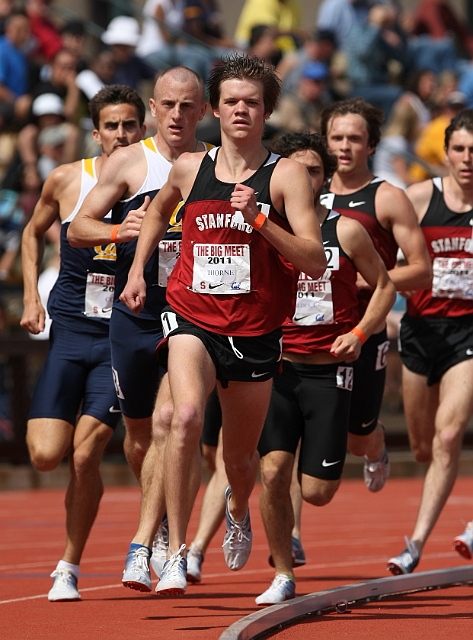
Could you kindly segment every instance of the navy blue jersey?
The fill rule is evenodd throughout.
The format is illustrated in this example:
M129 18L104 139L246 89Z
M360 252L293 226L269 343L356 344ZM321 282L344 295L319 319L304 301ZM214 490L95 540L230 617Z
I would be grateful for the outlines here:
M181 216L181 205L178 206L171 217L167 232L152 255L145 268L144 274L147 290L145 305L140 314L140 318L160 320L160 313L166 302L166 290L168 278L180 253L182 233ZM136 194L129 199L118 202L112 209L112 218L113 224L121 224L130 211L139 209L147 194L152 200L166 182L172 166L170 162L161 155L156 146L153 137L140 141L147 161L148 171L142 186ZM136 250L137 239L127 243L121 243L117 245L117 264L115 298L114 304L124 312L133 315L126 305L119 300L119 296L125 287Z
M114 242L104 246L81 248L72 248L67 239L67 231L70 223L79 210L86 196L97 182L95 164L96 158L82 159L82 173L80 194L74 209L67 219L62 222L60 245L60 269L58 278L50 294L48 302L48 313L56 324L73 331L97 335L107 335L114 295L116 254Z

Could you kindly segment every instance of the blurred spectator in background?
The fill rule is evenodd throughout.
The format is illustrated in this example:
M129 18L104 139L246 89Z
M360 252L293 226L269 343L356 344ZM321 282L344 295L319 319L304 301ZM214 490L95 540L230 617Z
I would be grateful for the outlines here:
M52 0L27 0L25 9L31 24L31 32L34 37L34 44L31 56L35 63L40 66L52 60L57 53L63 46L60 32L55 23L51 10Z
M320 114L323 108L329 104L330 98L326 86L328 75L328 67L322 62L307 62L302 68L300 77L296 91L283 95L268 122L270 125L284 131L293 132L306 131L311 133L320 132Z
M113 79L113 83L125 85L139 91L139 84L144 80L154 80L155 72L148 64L135 54L136 48L140 40L140 31L138 21L131 17L125 16L119 16L111 20L106 30L101 37L103 43L108 46L112 56L112 60L115 67L115 71Z
M61 34L62 48L68 51L74 55L76 59L76 71L78 73L88 67L88 62L85 57L85 39L86 33L84 23L79 20L74 20L66 23L61 29Z
M185 5L184 0L147 0L143 9L143 30L136 53L149 65L157 71L163 71L173 66L184 65L196 72L205 82L213 63L213 57L218 57L215 53L209 58L209 51L198 45L194 41L190 42L184 38L186 26Z
M32 94L33 100L43 94L56 94L63 102L63 114L66 120L70 122L77 122L80 99L80 91L76 84L77 68L77 56L65 49L60 49L56 53L48 68L49 68L48 78L40 81L32 89Z
M418 114L421 130L431 121L433 112L436 106L435 101L436 92L438 87L437 78L435 74L430 69L419 69L411 73L405 82L406 94L410 100L412 105Z
M278 33L276 29L270 26L264 25L257 25L251 29L251 33L247 52L250 57L255 56L265 61L266 63L275 67L280 63L282 56L281 50L278 48L276 40Z
M373 159L373 173L377 176L404 190L412 181L408 171L413 159L413 145L420 131L419 116L408 97L404 95L399 98L394 105L385 129Z
M460 75L458 83L458 89L466 95L468 109L473 107L473 56L472 60L469 65L465 66Z
M6 280L10 275L20 247L22 229L25 221L23 210L20 204L20 194L12 189L6 189L2 188L0 191L0 281Z
M229 53L228 49L234 49L234 41L225 37L223 25L223 19L216 0L185 0L184 15L184 32L192 37L196 41L203 43L212 48L216 51L217 58Z
M294 52L286 54L278 66L278 72L282 80L282 89L283 93L290 92L296 90L303 66L309 62L319 62L323 63L329 67L336 48L335 40L331 31L325 31L317 30L305 40L303 46L298 49Z
M97 55L91 62L89 68L82 71L76 76L76 84L80 89L88 100L89 100L101 89L106 85L112 84L116 69L112 53L108 50L104 50Z
M297 34L301 25L301 9L299 0L245 0L237 25L235 35L235 40L238 46L244 48L248 47L251 34L251 29L255 26L264 24L276 28L279 33Z
M317 18L317 26L319 30L331 32L335 41L337 48L343 49L347 43L347 37L353 27L358 23L363 23L367 16L368 8L365 15L364 13L361 18L358 18L353 5L355 0L323 0L319 8Z
M375 106L382 109L387 120L392 106L402 93L402 87L391 83L388 63L392 60L398 61L403 69L408 60L407 43L405 36L396 30L397 13L393 6L377 4L370 9L366 21L362 24L355 24L348 33L346 47L348 64L347 75L352 84L351 96L361 97Z
M27 116L31 103L31 97L28 93L28 61L23 49L30 35L30 22L27 16L21 13L13 13L5 19L5 35L0 37L0 130L6 127L17 127Z
M418 3L412 18L412 32L417 35L428 34L437 39L454 34L457 43L462 47L464 53L468 53L470 57L473 57L473 35L467 25L452 8L451 3L447 0L420 0Z
M7 17L13 12L15 3L14 0L0 0L0 36L3 36L5 32L5 22Z
M62 152L58 158L58 164L75 161L79 153L79 137L80 133L77 127L70 123L65 124L65 112L64 103L58 95L53 93L43 93L35 99L32 106L33 121L19 132L18 141L18 152L12 163L13 167L20 164L23 169L25 182L30 189L40 189L43 182L38 163L41 156L39 146L39 136L44 129L61 125L61 132L66 136L62 148ZM48 162L42 162L43 168Z
M425 180L432 176L445 176L448 172L445 160L445 130L455 115L466 106L466 95L458 91L453 91L447 96L443 105L442 113L427 124L420 134L414 148L415 154L422 160L430 166L426 167L415 162L410 169L411 180L416 182Z

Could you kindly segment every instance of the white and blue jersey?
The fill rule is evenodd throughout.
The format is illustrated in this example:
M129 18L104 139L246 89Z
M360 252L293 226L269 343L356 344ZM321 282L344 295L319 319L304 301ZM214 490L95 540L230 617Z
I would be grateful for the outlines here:
M182 234L182 229L180 215L180 206L172 216L167 232L157 248L153 253L145 268L144 276L147 288L147 294L144 308L140 314L140 319L153 319L160 322L160 313L166 302L166 293L167 279L179 254ZM157 148L153 138L147 138L141 142L147 163L147 175L139 191L133 197L118 202L112 209L112 224L121 224L129 212L140 208L147 194L152 200L167 180L172 164L161 155ZM130 315L135 315L118 299L126 284L129 271L133 261L136 249L137 239L124 243L117 244L117 263L115 300L114 305L122 311Z

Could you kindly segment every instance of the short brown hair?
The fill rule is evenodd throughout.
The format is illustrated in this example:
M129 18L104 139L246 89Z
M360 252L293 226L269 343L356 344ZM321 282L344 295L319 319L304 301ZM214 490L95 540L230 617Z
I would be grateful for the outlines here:
M233 54L229 56L222 58L218 64L211 70L207 84L209 96L209 101L212 109L217 109L219 104L220 94L220 89L222 82L232 79L247 79L261 81L263 85L263 96L265 113L271 114L275 107L281 91L281 83L273 68L265 64L263 60L255 56L251 57L240 54Z
M359 115L365 120L368 133L368 145L375 148L381 139L381 128L383 120L383 111L359 97L342 101L335 102L323 109L321 116L321 131L323 136L327 137L328 126L330 121L335 118L351 114Z
M103 88L89 101L89 111L95 128L98 129L100 122L100 112L106 107L110 105L127 104L135 107L139 122L140 127L143 126L146 111L144 103L137 92L128 86L124 85L113 84Z
M328 150L325 139L318 134L306 132L297 132L295 133L288 133L284 135L275 142L273 146L274 151L284 157L289 157L293 154L302 151L311 150L317 153L320 157L323 166L325 179L332 177L336 170L338 165L338 158Z
M456 114L445 131L445 148L448 148L451 136L454 132L463 129L467 130L469 133L473 133L473 108L467 108L462 110L457 114Z

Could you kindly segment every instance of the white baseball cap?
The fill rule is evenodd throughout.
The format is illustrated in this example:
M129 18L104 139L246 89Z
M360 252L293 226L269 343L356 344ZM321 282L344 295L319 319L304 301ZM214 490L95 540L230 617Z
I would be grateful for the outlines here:
M102 34L101 38L104 43L108 45L116 45L120 44L132 46L137 46L140 39L140 33L138 21L134 17L118 16L110 21L106 31Z
M64 105L62 99L56 94L50 93L40 94L33 102L32 107L32 112L34 116L38 117L40 116L54 114L64 116Z

